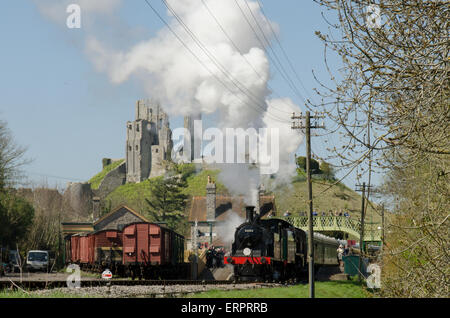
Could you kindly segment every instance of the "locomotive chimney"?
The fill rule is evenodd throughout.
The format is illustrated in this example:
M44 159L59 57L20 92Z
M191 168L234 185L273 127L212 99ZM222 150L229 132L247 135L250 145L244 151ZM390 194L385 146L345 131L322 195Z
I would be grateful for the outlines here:
M255 211L257 215L260 215L261 211L261 196L263 196L265 192L265 189L263 184L261 184L256 190L254 196L255 194L255 207L256 211Z
M253 223L254 219L254 211L255 207L253 206L246 206L246 221L250 223Z

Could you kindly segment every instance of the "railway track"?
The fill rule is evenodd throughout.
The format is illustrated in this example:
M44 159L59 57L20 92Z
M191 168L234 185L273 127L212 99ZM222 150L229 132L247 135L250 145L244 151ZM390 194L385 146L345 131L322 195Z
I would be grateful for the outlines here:
M116 280L106 281L97 279L95 280L80 280L80 287L98 287L110 285L111 286L160 286L183 285L213 285L236 284L244 284L249 282L239 282L220 280L209 281L201 280L133 280ZM5 289L12 289L35 290L67 287L67 281L63 280L44 281L40 280L29 280L21 282L15 281L0 281L0 290Z

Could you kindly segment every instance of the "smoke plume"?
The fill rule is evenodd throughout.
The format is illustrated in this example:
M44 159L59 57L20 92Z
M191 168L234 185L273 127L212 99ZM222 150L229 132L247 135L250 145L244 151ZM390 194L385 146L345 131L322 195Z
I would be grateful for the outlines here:
M301 136L290 128L290 113L300 110L289 98L279 99L271 99L268 84L271 75L269 61L266 50L269 43L262 41L264 35L270 42L272 29L278 32L278 25L265 18L261 11L259 2L247 0L226 1L220 0L167 0L167 22L170 27L164 26L154 37L138 41L132 45L117 49L117 45L99 37L95 23L85 23L86 27L85 52L97 70L106 74L112 83L119 84L136 77L142 82L149 96L159 99L168 115L217 114L216 128L279 128L280 132L279 160L280 168L275 180L286 182L295 173L294 154L302 140ZM260 173L253 165L243 164L236 164L223 167L219 177L221 182L234 193L251 197L261 182ZM88 19L96 14L110 14L122 4L121 0L108 0L95 1L79 0L82 12L89 12ZM55 14L56 10L60 10L66 2L45 0L37 2L39 9L47 16L54 20L60 19ZM148 11L149 17L157 19L145 2L141 0L138 5Z
M225 221L220 223L216 228L217 236L221 238L221 240L227 247L228 250L234 240L235 229L245 221L245 219L240 217L237 213L233 212L230 213L228 213L228 217Z

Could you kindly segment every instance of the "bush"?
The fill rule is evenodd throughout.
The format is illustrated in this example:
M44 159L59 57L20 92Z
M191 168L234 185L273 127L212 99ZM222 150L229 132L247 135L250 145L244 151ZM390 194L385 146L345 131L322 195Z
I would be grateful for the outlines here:
M298 174L301 175L300 171L306 172L306 157L302 156L300 156L296 158L297 170ZM311 159L310 163L311 165L311 172L312 174L316 174L321 173L319 166L319 162L312 158Z

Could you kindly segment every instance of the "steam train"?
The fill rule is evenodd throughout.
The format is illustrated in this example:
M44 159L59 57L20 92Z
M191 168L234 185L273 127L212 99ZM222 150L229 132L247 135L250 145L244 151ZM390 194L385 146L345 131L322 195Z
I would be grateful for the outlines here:
M232 264L234 268L234 280L249 281L263 280L268 281L282 281L292 279L304 279L308 273L307 250L308 245L306 232L293 226L289 223L283 220L275 218L267 219L261 219L259 215L255 213L253 206L247 206L246 211L246 221L236 228L234 240L232 247L231 255L224 259L225 264ZM339 265L337 252L340 242L336 239L320 234L314 233L314 256L315 272L322 266Z

